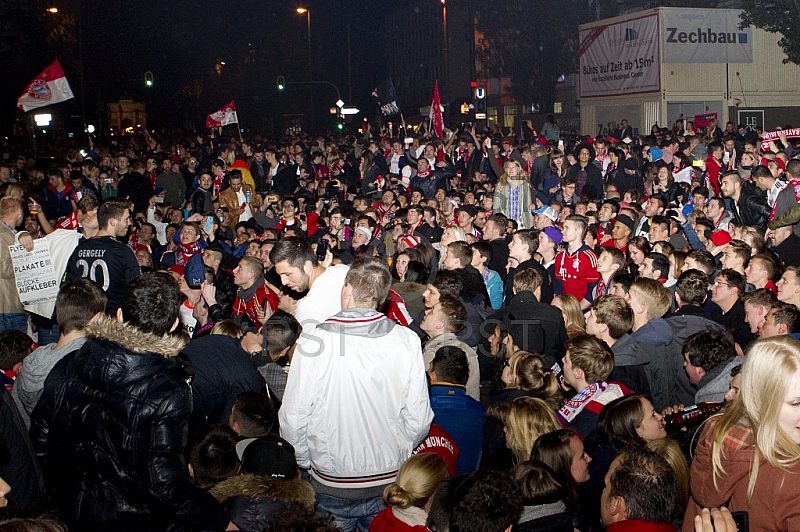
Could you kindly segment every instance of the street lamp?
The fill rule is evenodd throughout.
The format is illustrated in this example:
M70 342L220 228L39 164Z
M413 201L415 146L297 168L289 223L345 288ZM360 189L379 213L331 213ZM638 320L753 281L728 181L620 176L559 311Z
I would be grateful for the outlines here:
M312 66L312 53L311 36L310 15L310 11L306 8L302 7L298 7L295 11L299 14L305 14L307 18L307 29L308 51L309 73L310 79L312 78L311 74Z
M54 14L58 13L58 8L54 7L50 7L52 8L48 8L46 11L52 14Z

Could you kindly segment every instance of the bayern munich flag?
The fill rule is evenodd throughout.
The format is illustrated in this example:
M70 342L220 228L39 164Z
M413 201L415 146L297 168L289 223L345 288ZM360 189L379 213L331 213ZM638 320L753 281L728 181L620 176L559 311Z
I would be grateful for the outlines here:
M18 99L17 103L19 108L26 112L31 110L75 98L58 59L33 80L26 88L24 92Z
M207 116L206 125L209 128L221 127L229 124L238 123L238 118L235 107L235 102L232 100L231 102L217 111Z

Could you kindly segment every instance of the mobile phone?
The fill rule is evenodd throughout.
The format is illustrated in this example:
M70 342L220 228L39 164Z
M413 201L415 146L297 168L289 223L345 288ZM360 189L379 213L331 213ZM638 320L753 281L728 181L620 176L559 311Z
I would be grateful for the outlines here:
M735 523L737 528L737 532L749 532L749 517L748 512L744 511L737 512L731 512L731 515Z
M695 167L702 167L703 163L703 161L699 160L693 160L692 162L692 166Z
M564 141L561 139L559 139L558 144L559 148L562 148L563 150L564 145Z
M165 202L165 198L162 196L156 196L155 201L155 202L160 204Z
M103 181L108 184L113 183L113 178L107 178Z
M407 137L404 139L404 143L407 144L412 144L413 142L413 138L409 137Z
M206 223L203 229L206 233L210 233L212 230L213 217L207 217L206 219Z
M318 242L316 247L315 254L319 262L324 262L329 246L329 241L325 238L321 238Z
M349 219L342 219L343 225L345 225L349 226L351 222L351 220Z

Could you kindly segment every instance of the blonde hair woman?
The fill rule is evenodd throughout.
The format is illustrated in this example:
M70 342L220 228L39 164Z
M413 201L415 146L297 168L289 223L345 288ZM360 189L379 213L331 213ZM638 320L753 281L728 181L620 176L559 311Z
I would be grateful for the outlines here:
M433 494L440 483L449 478L447 462L441 456L431 453L422 453L411 457L400 468L395 482L384 489L383 498L388 507L378 514L368 527L371 532L390 530L398 532L402 531L427 530L425 526Z
M562 428L552 408L543 400L531 397L521 397L512 401L505 418L504 430L507 446L512 452L515 463L523 462L529 459L534 442L542 435Z
M691 498L684 522L683 531L692 530L694 516L699 514L702 507L712 508L726 505L731 512L745 511L749 514L750 530L800 530L800 508L797 504L797 487L800 480L800 341L784 336L755 341L749 348L742 367L740 392L723 414L712 418L700 439L691 468Z
M431 245L439 252L438 268L443 269L444 258L446 254L447 246L451 243L457 241L462 241L466 242L466 236L464 230L460 227L456 225L452 225L445 228L440 241Z
M568 336L571 338L578 335L585 334L585 320L577 298L569 294L558 294L553 297L551 305L561 310L565 320L565 324Z
M493 196L493 213L500 213L517 222L519 229L528 229L532 227L533 219L530 208L533 200L530 184L521 164L515 160L507 160L503 167L504 172L500 177L495 188Z

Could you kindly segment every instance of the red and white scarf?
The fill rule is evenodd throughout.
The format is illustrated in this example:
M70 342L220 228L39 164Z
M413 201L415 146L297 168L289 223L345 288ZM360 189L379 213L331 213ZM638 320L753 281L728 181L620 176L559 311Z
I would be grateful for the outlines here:
M587 387L572 398L565 401L564 405L560 408L559 413L566 421L570 422L575 419L582 410L598 396L604 392L609 387L607 382L593 383Z
M201 246L196 242L186 245L180 244L176 250L175 255L175 265L185 265L192 256L200 252L201 252Z

